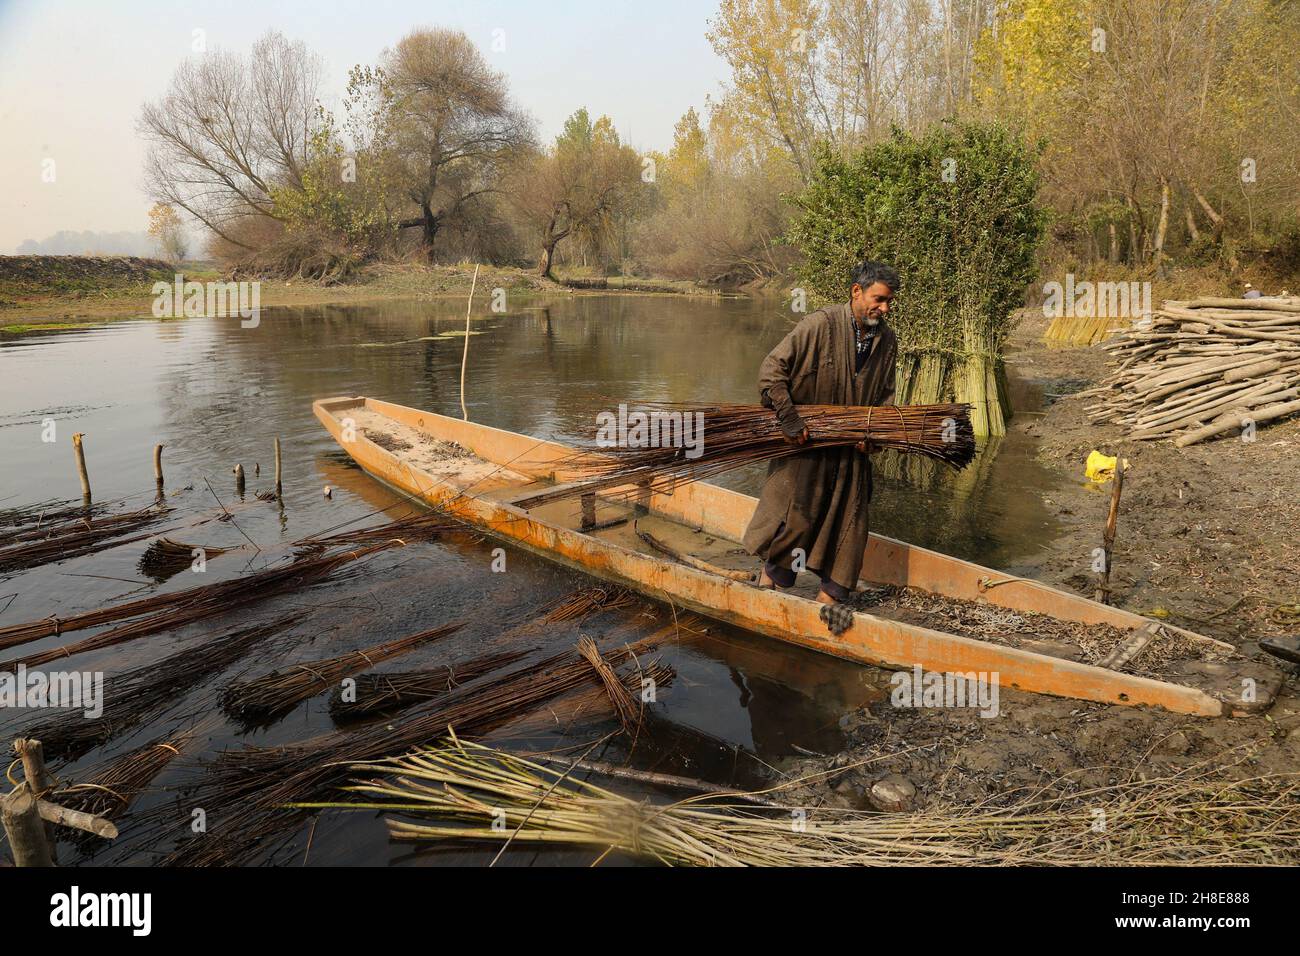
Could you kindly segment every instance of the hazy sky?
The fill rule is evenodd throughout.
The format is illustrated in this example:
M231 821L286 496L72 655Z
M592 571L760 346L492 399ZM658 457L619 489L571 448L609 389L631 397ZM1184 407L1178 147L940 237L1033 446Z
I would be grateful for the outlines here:
M141 103L162 95L176 66L191 53L194 29L204 29L208 51L220 47L243 52L269 27L304 42L327 63L326 96L338 100L354 63L370 63L412 27L436 25L463 29L495 67L507 73L515 99L538 119L543 137L553 137L572 110L585 105L593 116L608 113L627 142L639 148L667 148L675 121L690 107L702 109L707 94L716 94L727 71L704 38L707 22L717 9L714 0L662 0L635 2L588 0L426 0L422 2L273 0L210 2L163 0L0 0L0 253L12 253L23 239L42 239L59 230L142 231L149 202L141 191L142 146L134 129ZM504 30L505 50L492 52L493 30ZM53 159L54 183L42 182L42 169Z

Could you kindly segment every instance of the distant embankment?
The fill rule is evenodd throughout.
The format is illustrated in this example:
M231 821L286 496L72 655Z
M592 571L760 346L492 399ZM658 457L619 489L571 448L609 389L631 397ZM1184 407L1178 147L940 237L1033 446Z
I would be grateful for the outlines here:
M0 256L0 305L13 304L19 300L50 296L69 296L76 297L114 292L133 291L160 279L171 281L176 268L158 259L124 256L85 256L21 255L17 256Z

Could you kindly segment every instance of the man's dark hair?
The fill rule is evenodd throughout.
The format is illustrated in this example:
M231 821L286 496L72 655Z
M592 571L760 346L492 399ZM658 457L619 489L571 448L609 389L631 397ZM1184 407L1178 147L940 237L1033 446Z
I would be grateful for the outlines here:
M900 284L898 273L890 266L880 262L867 260L858 264L852 271L849 285L857 284L865 291L874 283L879 282L887 285L892 292L897 292Z

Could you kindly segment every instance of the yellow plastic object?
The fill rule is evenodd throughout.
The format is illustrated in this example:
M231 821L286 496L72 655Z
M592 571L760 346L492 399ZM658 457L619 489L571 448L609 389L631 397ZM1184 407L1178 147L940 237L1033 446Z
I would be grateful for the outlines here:
M1117 457L1104 455L1096 450L1092 450L1087 458L1085 471L1087 479L1094 482L1102 483L1113 479L1117 462Z

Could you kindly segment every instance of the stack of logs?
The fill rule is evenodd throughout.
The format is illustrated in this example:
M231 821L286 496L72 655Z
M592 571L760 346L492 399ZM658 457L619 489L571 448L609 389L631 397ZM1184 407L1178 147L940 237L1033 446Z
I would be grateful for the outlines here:
M1086 393L1101 398L1088 408L1091 421L1123 425L1134 440L1172 438L1179 448L1300 412L1300 298L1226 299L1204 298L1191 301L1167 301L1151 316L1105 344L1119 366L1099 387Z

